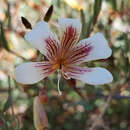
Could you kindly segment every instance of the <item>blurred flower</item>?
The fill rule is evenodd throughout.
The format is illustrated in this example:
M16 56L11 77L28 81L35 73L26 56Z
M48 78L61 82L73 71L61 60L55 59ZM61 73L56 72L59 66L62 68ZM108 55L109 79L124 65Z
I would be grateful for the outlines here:
M110 72L103 68L98 67L92 68L82 67L78 66L79 64L93 60L104 59L108 58L111 54L112 52L107 43L107 42L104 37L101 33L97 33L91 37L86 39L81 40L78 44L76 44L79 39L80 34L81 30L81 24L78 20L72 19L65 19L61 18L60 20L59 18L59 24L62 31L61 41L59 41L56 35L51 32L49 28L47 23L43 21L38 22L31 31L30 31L25 35L25 39L36 48L44 55L45 55L48 60L43 62L31 62L22 64L17 67L15 71L15 78L19 83L26 84L32 84L36 83L46 77L53 72L58 71L58 79L62 76L66 79L76 79L92 85L96 85L103 84L111 82L113 78ZM58 89L60 93L59 86L59 81L58 83Z
M128 25L126 25L122 22L120 17L119 17L115 18L115 19L113 23L113 28L111 29L115 29L122 32L126 33L130 33L130 26Z
M45 129L46 130L48 127L48 119L46 115L46 113L44 109L43 104L41 102L39 97L38 96L34 98L33 108L33 112L34 116L33 114L34 118L34 125L36 129L37 130L44 130Z
M70 7L74 9L81 10L82 8L82 2L83 4L82 0L64 0Z

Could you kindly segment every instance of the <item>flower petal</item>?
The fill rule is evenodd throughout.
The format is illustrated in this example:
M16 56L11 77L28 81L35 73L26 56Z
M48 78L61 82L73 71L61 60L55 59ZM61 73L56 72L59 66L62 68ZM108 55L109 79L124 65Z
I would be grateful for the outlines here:
M59 42L52 38L53 37L49 37L45 39L46 45L45 49L46 47L46 57L49 59L47 60L54 61L55 58L59 55L60 51L60 46Z
M83 81L83 82L93 85L100 85L112 82L113 78L110 72L103 68L98 67L92 68L88 68L84 67L84 68L76 66L72 66L68 68L67 69L67 73L68 71L67 75L71 78Z
M51 39L54 41L55 41L55 43L59 42L57 37L51 32L47 23L43 21L41 21L37 23L32 30L26 33L25 38L26 40L43 54L46 55L47 51L46 46L47 42L46 44L46 39L50 38Z
M58 22L62 31L61 43L62 47L65 51L72 47L78 40L80 35L81 29L81 25L80 21L76 20L77 19L64 18L60 18Z
M20 65L17 67L16 67L14 75L15 76L15 80L20 83L25 84L33 84L41 80L46 77L51 73L56 70L52 69L52 64L50 64L50 63L46 61L47 62L32 62L24 63Z
M88 44L79 44L81 45L77 45L71 49L71 50L67 52L65 56L66 62L66 64L76 64L77 65L83 62L89 54L92 49L92 46Z
M76 47L78 48L79 46L79 48L83 46L86 46L87 49L88 47L92 49L88 49L88 52L86 48L86 51L83 51L87 54L85 55L84 53L84 57L81 58L83 59L82 62L84 62L93 60L104 59L105 59L111 56L112 52L112 51L108 45L107 41L106 40L102 34L100 33L96 33L96 34L89 38L81 40L77 45Z

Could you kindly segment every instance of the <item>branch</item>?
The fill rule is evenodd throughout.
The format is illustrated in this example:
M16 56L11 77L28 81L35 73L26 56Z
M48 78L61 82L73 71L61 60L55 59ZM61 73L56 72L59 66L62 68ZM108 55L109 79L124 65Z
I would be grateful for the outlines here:
M93 122L92 127L91 126L89 130L95 130L96 128L99 124L100 120L102 120L103 115L104 115L106 110L109 106L111 104L112 98L112 92L113 92L112 90L108 97L106 102L102 110L99 114L99 115L95 121Z
M113 95L112 98L117 100L124 99L130 99L130 96L121 96L120 93L117 93ZM96 93L95 97L96 95L96 98L108 98L108 95L105 95L101 93Z

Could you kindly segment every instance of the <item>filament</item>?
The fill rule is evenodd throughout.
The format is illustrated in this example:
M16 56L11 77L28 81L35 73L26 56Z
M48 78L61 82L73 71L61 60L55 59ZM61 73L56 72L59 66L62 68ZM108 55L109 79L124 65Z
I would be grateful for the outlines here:
M68 73L66 71L64 74L64 78L68 80L71 79L68 75Z

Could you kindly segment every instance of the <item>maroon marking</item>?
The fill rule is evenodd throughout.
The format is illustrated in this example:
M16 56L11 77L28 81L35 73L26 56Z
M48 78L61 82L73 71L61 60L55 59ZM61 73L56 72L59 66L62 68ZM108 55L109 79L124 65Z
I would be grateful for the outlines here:
M62 48L65 49L69 49L74 43L77 39L77 35L78 35L76 31L76 28L75 28L71 25L67 27L63 35L61 43L62 44Z
M40 61L38 64L37 62L35 66L34 64L34 67L42 69L41 70L42 74L46 74L50 72L48 71L54 71L54 69L52 69L52 65L54 65L48 62L43 63L43 65Z
M47 49L50 53L50 50L53 55L55 52L53 47L53 43L52 45L50 38L46 39L45 41L47 44Z
M54 57L55 55L56 57L59 47L58 42L54 39L50 37L49 36L46 40L45 38L47 52L47 55L50 59L51 61Z
M67 72L73 74L74 74L78 75L76 74L80 75L85 73L86 72L91 72L92 71L91 68L89 68L85 69L77 66L71 66L67 68L66 67Z
M79 79L80 77L80 76L84 74L84 72L92 72L92 69L90 68L85 69L83 68L77 67L76 69L76 65L74 69L73 67L74 70L73 71L67 70L69 72L68 75L70 77L75 79ZM71 69L72 69L72 68L71 67Z
M69 59L67 59L67 63L74 64L74 63L78 63L80 60L80 62L84 61L84 60L89 54L93 47L92 47L90 43L88 44L82 44L79 46L74 47L71 52L70 52L68 57L65 57Z
M35 66L34 64L34 67L42 69L41 70L41 75L40 73L41 77L43 75L45 77L49 75L51 73L55 71L56 70L52 69L52 65L54 65L50 63L52 62L44 62L46 63L42 62L44 63L39 62L38 63L37 62Z

